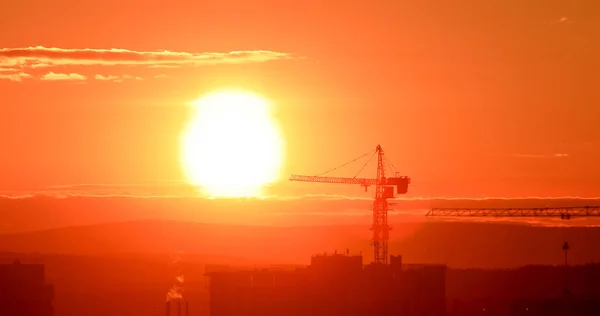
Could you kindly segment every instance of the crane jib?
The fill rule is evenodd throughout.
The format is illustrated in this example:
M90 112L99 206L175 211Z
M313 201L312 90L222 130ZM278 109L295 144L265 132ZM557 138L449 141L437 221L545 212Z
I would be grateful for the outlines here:
M372 186L377 185L377 179L369 178L355 178L333 177L314 176L298 175L291 175L289 179L291 181L313 182L322 183L354 184L364 186ZM397 194L404 194L408 191L408 186L410 183L410 177L403 176L397 177L383 178L380 184L386 186L396 186L397 190Z
M445 217L448 216L452 217L456 216L473 217L552 217L559 217L563 219L570 219L573 217L587 217L600 216L600 206L582 206L578 207L557 207L535 208L432 208L425 216Z

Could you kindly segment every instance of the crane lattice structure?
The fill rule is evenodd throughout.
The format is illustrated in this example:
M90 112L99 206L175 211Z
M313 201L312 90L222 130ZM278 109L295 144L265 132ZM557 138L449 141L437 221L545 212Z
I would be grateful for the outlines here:
M462 216L465 217L561 217L561 219L569 220L573 217L587 217L600 216L600 206L583 206L579 207L561 207L529 208L432 208L425 216L446 217Z
M401 176L387 159L380 145L378 145L375 149L344 164L320 174L313 176L291 174L289 181L299 181L325 183L356 184L361 185L366 191L369 186L375 186L373 206L372 241L374 249L374 262L380 264L388 264L388 243L390 227L388 225L388 212L389 206L388 199L395 198L395 194L406 194L410 183L410 178L406 176ZM371 157L353 178L339 177L330 177L322 175L338 169L369 155L371 153ZM365 168L375 155L377 155L377 170L375 178L357 178L358 174ZM394 177L386 177L385 172L384 163L387 163L394 173ZM394 185L397 189L394 193Z

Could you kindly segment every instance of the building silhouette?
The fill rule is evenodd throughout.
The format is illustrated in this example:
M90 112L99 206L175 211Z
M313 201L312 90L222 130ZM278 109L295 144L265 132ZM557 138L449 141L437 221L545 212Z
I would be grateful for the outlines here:
M209 279L209 292L210 316L275 315L374 315L440 316L445 314L446 298L446 265L403 265L400 256L391 256L389 265L377 264L363 265L362 255L352 256L348 254L314 255L309 266L291 270L263 269L213 271L205 274Z
M514 316L524 315L531 316L561 316L565 315L576 316L591 316L600 315L600 264L588 264L577 266L567 266L562 265L550 266L534 265L511 269L498 269L494 270L476 269L449 269L447 297L449 301L447 312L447 316L470 316L481 315Z
M17 261L11 264L0 264L0 315L5 316L50 316L54 315L54 290L53 286L45 283L45 272L44 265L40 264L23 264Z

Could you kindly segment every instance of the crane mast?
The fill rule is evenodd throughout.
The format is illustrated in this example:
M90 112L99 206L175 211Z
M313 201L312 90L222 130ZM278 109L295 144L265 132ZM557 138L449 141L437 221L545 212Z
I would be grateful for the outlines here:
M374 250L374 261L377 263L387 264L388 254L388 246L389 232L390 228L388 224L388 204L387 200L389 196L385 194L384 190L385 186L385 170L383 167L383 157L384 153L379 144L376 149L378 154L375 198L373 202L373 219L372 228L373 235L372 239ZM391 197L393 198L393 193Z
M388 244L390 228L388 224L388 214L389 206L388 199L395 197L395 194L406 194L410 182L410 178L405 176L400 176L397 171L393 177L386 177L385 168L386 157L384 152L380 145L377 145L376 149L347 163L323 173L324 174L337 169L372 153L377 155L377 170L375 178L357 178L356 176L351 178L337 177L296 175L292 174L288 180L293 181L313 182L322 183L357 184L362 186L366 191L369 186L375 186L375 191L372 209L373 215L371 230L372 230L372 242L374 250L374 262L381 264L388 264ZM393 191L396 186L396 192Z

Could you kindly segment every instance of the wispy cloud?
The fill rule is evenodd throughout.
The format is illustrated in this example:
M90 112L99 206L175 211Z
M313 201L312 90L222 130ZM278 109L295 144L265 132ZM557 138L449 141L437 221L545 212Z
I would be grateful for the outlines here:
M0 72L18 72L21 71L17 68L0 68Z
M161 68L165 69L166 67L166 69L173 68L177 68L180 66L176 65L164 65L159 64L155 65L150 65L149 68Z
M142 218L170 218L178 220L188 218L196 221L221 222L233 224L254 222L292 225L350 224L367 225L370 221L372 201L364 199L352 199L342 196L300 196L295 199L273 197L266 199L211 199L198 196L194 187L180 182L149 183L126 185L89 185L59 186L31 192L0 192L0 204L6 206L0 210L0 223L4 222L18 224L18 220L29 225L31 218L36 218L36 214L53 214L71 225L78 220L82 222L98 221L100 217L107 221L138 220ZM425 217L426 212L435 204L443 203L449 207L456 205L463 207L504 207L508 206L531 207L550 204L566 206L599 205L599 199L540 200L536 199L512 199L487 201L464 199L460 201L443 200L439 201L400 201L388 214L390 223L431 222L499 222L550 226L567 225L580 226L599 225L600 217L577 217L565 222L559 217L553 218L539 217L535 218L453 217ZM36 221L36 225L56 225L55 221ZM81 214L80 209L89 210L97 215ZM31 200L37 206L33 209Z
M557 153L553 154L514 154L511 156L518 158L564 158L569 157L569 154L565 153Z
M571 24L576 22L574 20L570 18L565 16L561 16L558 20L557 22L560 23L567 23Z
M26 78L31 78L32 76L26 73L22 72L18 72L14 73L6 74L0 73L0 80L5 79L3 80L7 80L19 82Z
M142 80L144 79L138 76L124 75L120 76L116 75L106 75L106 76L99 74L98 74L94 76L94 79L101 81L122 82L128 80Z
M49 81L80 81L85 80L88 78L87 77L80 74L74 73L69 73L67 74L63 73L59 73L49 72L41 77L40 79L42 80Z
M93 77L97 80L106 81L112 81L116 80L120 78L119 76L110 75L106 76L98 74Z
M121 65L132 66L161 67L165 68L174 67L225 64L254 63L293 58L290 54L265 50L257 50L222 52L187 52L162 50L164 51L139 51L117 48L102 49L92 48L63 48L36 46L38 47L14 48L0 48L0 68L39 68L63 66L110 66Z
M80 184L55 186L19 191L0 191L0 197L9 197L13 198L39 196L56 197L67 197L72 196L150 198L162 197L167 198L206 198L214 200L203 195L198 187L181 181L164 181L155 182L128 184ZM467 208L491 207L498 208L535 207L582 206L591 205L600 205L600 196L534 196L512 197L493 196L487 197L455 197L435 196L403 197L395 198L397 205L396 209L428 209L432 207ZM361 195L356 196L335 194L294 194L290 195L276 194L252 198L245 198L245 200L260 200L264 201L271 200L302 203L343 202L349 205L363 204L369 210L372 201L372 197ZM238 201L241 199L229 198L220 198L216 200L227 200Z

